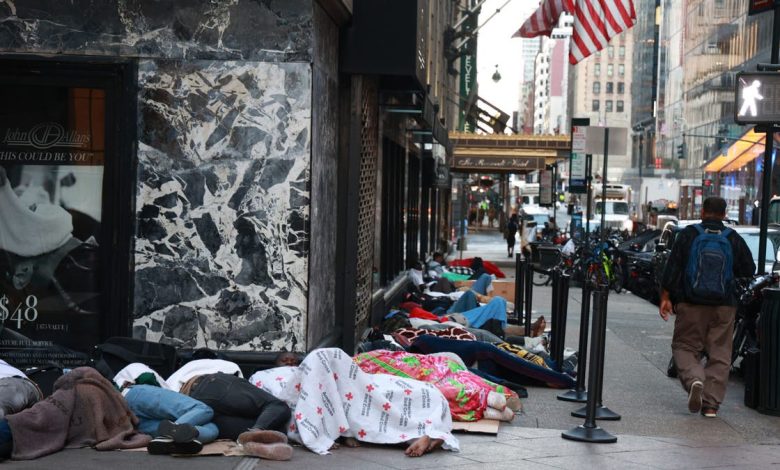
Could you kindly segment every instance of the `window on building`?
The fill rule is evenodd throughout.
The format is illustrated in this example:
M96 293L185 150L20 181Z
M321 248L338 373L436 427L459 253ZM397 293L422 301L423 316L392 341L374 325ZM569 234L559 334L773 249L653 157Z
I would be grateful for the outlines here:
M601 65L600 63L596 63L594 67L594 74L595 76L599 76L601 71Z
M623 100L620 100L616 101L616 111L619 112L623 112L624 110L624 102Z
M607 64L607 76L609 77L613 76L614 70L613 64Z
M620 59L626 58L625 57L625 46L621 45L620 47L619 45L618 54Z
M598 100L593 100L592 103L592 111L596 112L600 110L600 101Z
M605 111L608 112L612 112L613 110L613 101L611 100L607 100L605 103Z
M621 78L622 77L625 75L625 65L623 64L619 64L618 67L618 74Z
M613 82L606 82L606 90L605 90L607 94L611 94L615 91L614 90Z
M610 45L609 45L607 49L608 54L608 58L610 58L610 59L614 58L614 46Z
M625 86L624 82L618 82L617 87L617 93L619 94L623 94L625 91Z
M600 83L599 81L595 81L594 83L593 81L593 94L599 94L600 92Z

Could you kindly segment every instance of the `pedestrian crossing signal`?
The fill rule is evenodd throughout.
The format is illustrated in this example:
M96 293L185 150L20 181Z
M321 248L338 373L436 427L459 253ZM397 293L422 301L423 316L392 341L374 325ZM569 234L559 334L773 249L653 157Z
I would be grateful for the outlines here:
M680 159L684 159L684 144L679 144L676 149L677 153L677 158Z

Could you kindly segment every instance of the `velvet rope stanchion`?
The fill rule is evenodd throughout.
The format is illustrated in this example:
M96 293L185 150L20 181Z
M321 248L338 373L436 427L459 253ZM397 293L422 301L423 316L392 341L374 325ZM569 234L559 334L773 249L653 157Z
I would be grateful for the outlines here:
M578 353L577 371L576 386L568 391L558 395L556 399L572 402L585 403L588 396L585 383L587 371L587 360L588 330L590 313L591 295L591 287L588 282L584 282L582 289L582 297Z
M595 392L598 387L599 377L603 371L603 363L604 357L600 350L604 350L606 330L606 314L608 290L607 286L598 286L593 293L593 309L594 313L591 333L592 341L590 350L591 366L588 378L588 390L590 391L587 402L584 424L562 433L563 439L593 443L617 443L617 437L600 428L596 423L597 396Z
M533 290L533 269L531 261L526 257L525 266L525 307L524 309L525 333L526 338L531 336L531 320L532 312Z
M599 367L597 371L597 375L596 388L590 388L589 382L589 390L591 394L595 394L596 407L595 412L595 419L600 420L605 420L616 421L621 419L621 415L611 410L603 405L602 395L603 389L603 378L605 359L605 341L606 333L607 303L609 290L607 287L602 294L603 311L594 312L594 322L597 315L601 317L601 325L602 331L599 338L600 344L597 350L599 357ZM586 406L570 413L573 417L584 418L587 412L587 406ZM591 356L592 364L595 364L593 356ZM595 335L593 341L596 342Z
M515 324L519 325L523 323L524 319L523 315L524 309L524 305L525 283L526 279L525 272L525 259L520 253L516 253L515 280L515 315L516 313Z

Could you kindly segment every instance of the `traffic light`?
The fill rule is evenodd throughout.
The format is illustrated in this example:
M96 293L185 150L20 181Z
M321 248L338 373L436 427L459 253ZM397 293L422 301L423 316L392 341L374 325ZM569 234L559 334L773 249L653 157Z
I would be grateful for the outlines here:
M725 136L726 138L729 133L728 126L724 125L720 125L718 131L716 139L716 147L719 151L723 147L726 142Z
M678 159L684 159L684 142L683 144L679 144L676 148L677 156Z

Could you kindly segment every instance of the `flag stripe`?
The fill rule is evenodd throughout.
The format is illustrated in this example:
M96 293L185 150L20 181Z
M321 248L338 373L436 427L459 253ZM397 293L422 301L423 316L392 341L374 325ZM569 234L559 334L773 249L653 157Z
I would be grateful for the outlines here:
M569 60L571 64L575 64L594 53L604 48L614 36L632 27L636 21L636 15L633 0L565 0L569 11L574 12L575 22L571 43Z

